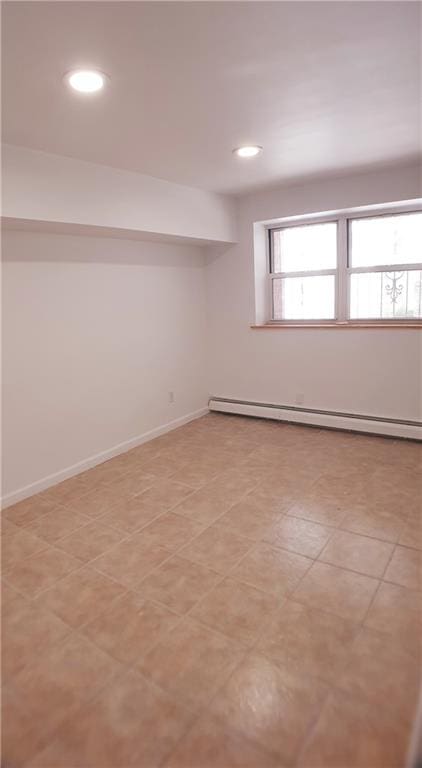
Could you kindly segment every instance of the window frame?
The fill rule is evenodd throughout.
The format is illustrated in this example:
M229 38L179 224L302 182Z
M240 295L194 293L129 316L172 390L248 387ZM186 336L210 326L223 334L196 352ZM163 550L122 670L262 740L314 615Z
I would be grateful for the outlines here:
M374 209L374 206L352 210L337 211L333 213L313 214L306 216L289 217L276 224L267 224L267 262L269 325L298 326L363 325L408 325L409 323L422 326L422 318L405 317L401 318L350 318L350 296L351 274L364 273L422 270L422 261L414 264L393 264L365 267L351 267L351 221L360 219L388 217L410 213L422 212L420 202L413 205L395 205L394 208L387 206ZM273 272L274 232L299 226L312 225L331 222L337 224L337 267L332 269L290 272ZM335 275L335 306L334 319L275 319L273 301L273 280L282 278L321 275Z

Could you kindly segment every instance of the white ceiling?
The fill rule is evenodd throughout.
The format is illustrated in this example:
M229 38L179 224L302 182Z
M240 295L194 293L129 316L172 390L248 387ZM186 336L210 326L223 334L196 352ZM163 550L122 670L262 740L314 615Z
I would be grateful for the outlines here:
M239 192L275 182L410 159L420 151L421 133L420 103L421 51L420 3L413 2L352 2L3 2L3 141L139 172L185 184L223 192ZM62 84L63 73L76 66L95 66L112 77L106 92L92 97L76 95ZM246 142L264 145L264 153L256 159L242 161L232 155L232 148Z

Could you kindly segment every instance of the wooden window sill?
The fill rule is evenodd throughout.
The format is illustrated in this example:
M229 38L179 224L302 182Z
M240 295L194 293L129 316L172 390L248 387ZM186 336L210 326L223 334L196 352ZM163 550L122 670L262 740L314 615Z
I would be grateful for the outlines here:
M258 325L254 324L249 325L251 329L281 329L285 330L290 329L359 329L367 328L374 329L417 329L422 330L422 321L416 322L393 322L366 322L328 323L270 323Z

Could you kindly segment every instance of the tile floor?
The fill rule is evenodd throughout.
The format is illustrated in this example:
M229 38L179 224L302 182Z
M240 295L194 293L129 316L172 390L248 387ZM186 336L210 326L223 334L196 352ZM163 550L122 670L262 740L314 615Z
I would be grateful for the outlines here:
M403 768L416 707L421 663L422 585L421 446L407 442L328 431L231 416L211 414L3 511L2 531L3 768L294 768Z

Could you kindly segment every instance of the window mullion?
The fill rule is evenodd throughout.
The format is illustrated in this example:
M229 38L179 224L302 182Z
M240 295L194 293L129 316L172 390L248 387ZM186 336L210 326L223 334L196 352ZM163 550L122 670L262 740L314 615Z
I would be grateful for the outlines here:
M319 276L330 275L336 275L337 271L336 269L322 269L320 270L309 270L286 272L274 272L270 273L271 279L280 278L305 277Z
M413 263L411 264L392 264L376 265L365 267L349 267L348 271L350 274L384 272L399 272L403 271L407 272L412 271L420 271L422 268L422 263Z
M336 313L337 320L342 322L347 321L349 315L348 306L348 296L349 292L347 266L348 266L348 223L346 217L341 217L338 221L337 244L337 285L336 298L337 302Z
M274 312L273 289L273 275L270 273L267 288L267 300L268 302L267 317L269 316L270 320L274 322Z
M271 306L276 293L276 314L278 320L287 314L287 305L290 300L288 313L293 317L310 317L310 313L320 314L327 309L324 300L331 301L330 314L340 324L348 324L353 309L353 319L362 320L367 312L367 319L395 322L409 317L422 319L420 312L422 290L420 280L421 263L383 264L370 264L371 260L379 261L385 257L395 261L395 257L410 260L416 256L413 244L420 231L421 219L421 206L402 205L392 211L379 208L363 210L339 211L334 215L285 218L279 227L271 227L267 243L272 257L269 263L269 279L268 284ZM314 266L312 250L314 246L320 263L324 263L320 250L326 235L323 230L311 230L314 224L331 224L336 224L337 233L336 240L337 257L335 269L303 269L303 265ZM278 257L275 263L274 256L275 246L281 247L281 231L303 227L304 231L307 224L311 231L289 234L288 263ZM386 272L386 291L395 307L377 307L380 282ZM302 270L273 272L275 267L298 266L298 260ZM356 260L365 266L353 266L351 252L352 246L351 237L353 229L353 252L358 251ZM405 306L400 298L405 288L399 282L402 278L411 293L406 294ZM404 216L403 221L399 218L392 222L392 216ZM359 219L369 219L375 220L360 224ZM333 240L327 240L329 247L333 249ZM319 282L306 279L321 277ZM335 280L335 295L331 286ZM407 219L410 214L419 218ZM409 296L413 304L408 303Z

